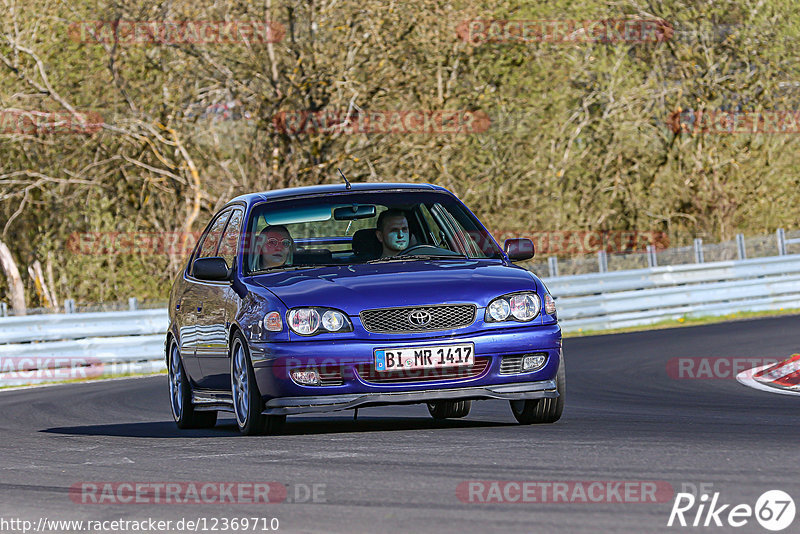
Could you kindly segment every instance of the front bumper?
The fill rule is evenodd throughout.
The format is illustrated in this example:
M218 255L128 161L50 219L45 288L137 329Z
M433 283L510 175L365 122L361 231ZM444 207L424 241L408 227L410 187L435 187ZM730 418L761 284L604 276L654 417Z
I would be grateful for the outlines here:
M269 413L302 413L353 408L364 405L423 402L437 398L507 398L508 390L496 388L516 385L546 384L542 387L535 386L528 394L555 388L545 385L555 379L561 357L561 331L557 324L535 325L529 328L485 329L459 335L454 334L384 338L375 334L365 338L344 338L296 340L288 342L249 342L250 354L258 387ZM401 383L378 383L361 374L358 367L374 363L374 349L388 347L415 347L453 344L470 343L474 345L476 361L481 358L490 362L480 374L454 379L427 379ZM299 385L290 378L290 369L304 367L341 368L343 382L337 385L313 386ZM501 373L502 357L542 351L549 357L544 367L535 371L516 374ZM272 412L268 410L299 409L303 406L314 406L300 411L284 411ZM446 397L435 397L440 393Z
M545 380L543 381L518 383L479 387L466 387L447 389L435 389L419 391L353 394L340 394L317 396L291 397L275 398L267 402L262 414L273 415L284 415L338 411L368 406L375 406L391 404L411 404L442 400L465 400L494 399L517 400L559 397L555 380Z

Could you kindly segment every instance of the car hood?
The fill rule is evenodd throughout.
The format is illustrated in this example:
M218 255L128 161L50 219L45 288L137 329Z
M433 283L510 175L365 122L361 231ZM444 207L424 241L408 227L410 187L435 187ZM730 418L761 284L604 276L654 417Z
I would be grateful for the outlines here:
M354 317L364 309L456 303L472 303L484 308L493 298L509 292L538 289L535 279L527 270L485 260L445 260L374 264L348 265L262 274L252 277L255 283L270 290L290 308L301 306L318 306L338 308Z

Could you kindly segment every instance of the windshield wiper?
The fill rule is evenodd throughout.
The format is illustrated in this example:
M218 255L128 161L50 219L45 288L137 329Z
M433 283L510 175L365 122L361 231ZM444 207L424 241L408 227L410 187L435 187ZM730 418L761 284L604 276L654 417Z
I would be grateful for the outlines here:
M335 264L331 263L329 264L312 264L306 265L284 266L273 267L254 271L250 271L250 275L262 274L274 272L281 272L297 270L316 268L321 267L329 267L334 266L339 267L344 264Z
M388 262L399 261L409 261L428 260L433 259L437 260L444 259L466 259L468 256L461 254L446 255L440 254L433 254L429 255L411 255L393 256L385 257L367 261L368 264Z

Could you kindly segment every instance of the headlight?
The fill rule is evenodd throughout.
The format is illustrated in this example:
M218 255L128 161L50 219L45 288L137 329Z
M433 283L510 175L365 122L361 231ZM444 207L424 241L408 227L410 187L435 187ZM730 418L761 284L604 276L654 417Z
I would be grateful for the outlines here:
M329 332L353 332L352 324L349 319L343 312L333 309L315 307L317 308L296 308L289 311L287 315L287 320L289 327L294 333L305 336L309 336Z
M331 332L335 332L341 330L345 323L345 319L342 313L335 310L329 310L324 312L322 316L322 324L325 329Z
M534 294L517 294L519 295L514 295L509 298L509 303L511 311L511 315L517 320L525 322L532 320L538 314L540 306L538 297Z
M497 322L509 320L523 322L529 322L537 316L541 308L541 302L539 296L534 292L522 292L503 296L493 300L487 307L485 321L488 322Z
M303 308L301 309L291 310L288 315L288 323L292 330L301 335L312 335L318 331L320 324L320 315L315 309Z
M487 309L489 317L494 321L503 321L507 319L510 313L510 307L508 301L502 298L494 300L490 303Z

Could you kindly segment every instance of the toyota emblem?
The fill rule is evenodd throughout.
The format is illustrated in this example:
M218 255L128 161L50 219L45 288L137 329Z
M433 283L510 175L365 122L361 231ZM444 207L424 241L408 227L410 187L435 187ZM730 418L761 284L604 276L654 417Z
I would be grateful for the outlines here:
M415 326L420 327L427 325L432 319L431 315L428 311L422 310L414 310L408 314L408 322Z

